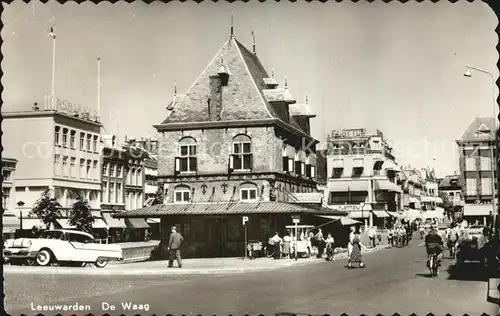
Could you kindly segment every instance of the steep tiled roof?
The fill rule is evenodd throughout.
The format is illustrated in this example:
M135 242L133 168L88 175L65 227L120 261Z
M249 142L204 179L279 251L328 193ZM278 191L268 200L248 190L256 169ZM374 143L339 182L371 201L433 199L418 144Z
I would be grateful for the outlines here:
M460 142L479 141L488 140L495 136L494 132L495 128L495 118L491 117L475 117L469 125L466 130L458 141Z
M298 204L279 202L262 202L258 203L202 203L180 204L170 204L156 205L139 209L117 213L114 217L152 217L174 215L221 215L267 213L301 213L324 214L328 214L345 215L346 213L328 209L322 207L318 204Z
M208 108L208 99L210 95L210 82L209 76L217 74L222 65L229 74L228 86L224 88L222 95L222 103L223 111L221 115L221 121L268 119L279 119L300 130L300 127L293 118L282 117L278 114L283 111L274 111L274 105L269 103L264 94L263 90L268 89L264 78L270 78L257 56L231 36L224 44L200 76L183 96L178 96L170 105L173 109L161 124L177 123L202 122L209 121Z

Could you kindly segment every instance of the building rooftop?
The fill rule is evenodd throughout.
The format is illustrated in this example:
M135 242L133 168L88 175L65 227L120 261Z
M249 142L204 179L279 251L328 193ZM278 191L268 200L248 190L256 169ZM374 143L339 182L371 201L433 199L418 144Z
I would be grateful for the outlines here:
M201 123L210 121L207 104L210 93L210 76L218 73L223 65L229 76L228 83L222 94L222 106L221 121L235 121L275 119L288 126L305 133L291 115L277 109L282 105L275 102L295 103L294 99L286 88L273 90L274 85L269 85L270 77L255 54L250 51L241 43L231 36L223 45L206 68L183 96L175 94L173 99L168 106L169 114L159 126L180 123Z
M471 122L465 131L462 135L457 141L457 143L472 142L490 141L490 140L494 139L495 135L495 118L491 117L474 117Z
M27 118L30 117L60 117L96 126L100 127L104 126L96 120L88 119L84 117L73 115L63 112L52 110L39 110L37 111L12 111L2 112L3 118L6 119Z

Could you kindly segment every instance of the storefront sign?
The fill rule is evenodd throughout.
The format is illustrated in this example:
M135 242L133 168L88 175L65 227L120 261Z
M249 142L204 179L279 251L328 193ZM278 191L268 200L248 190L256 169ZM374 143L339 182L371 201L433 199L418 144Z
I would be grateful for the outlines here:
M363 209L365 205L364 203L360 203L362 204L354 205L339 205L338 208L339 211L359 211L363 210Z
M360 129L345 129L333 130L332 133L332 138L345 138L362 137L366 136L366 131L365 127Z

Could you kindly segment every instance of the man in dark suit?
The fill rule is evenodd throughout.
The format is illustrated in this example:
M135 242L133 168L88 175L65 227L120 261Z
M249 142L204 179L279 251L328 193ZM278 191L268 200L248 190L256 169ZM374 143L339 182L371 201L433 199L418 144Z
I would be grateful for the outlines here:
M180 247L182 243L184 240L181 234L177 232L176 233L176 228L174 225L171 229L171 231L168 248L170 253L168 267L173 267L174 256L176 258L179 268L181 268L182 264L180 252Z

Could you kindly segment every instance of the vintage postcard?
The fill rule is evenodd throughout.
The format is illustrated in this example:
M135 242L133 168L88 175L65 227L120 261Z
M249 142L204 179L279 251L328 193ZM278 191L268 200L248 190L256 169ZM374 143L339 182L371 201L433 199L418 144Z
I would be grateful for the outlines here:
M482 1L436 2L331 1L167 2L44 3L38 1L2 3L2 202L4 309L10 315L284 315L448 315L497 315L500 311L499 201L498 144L498 19L493 9Z

